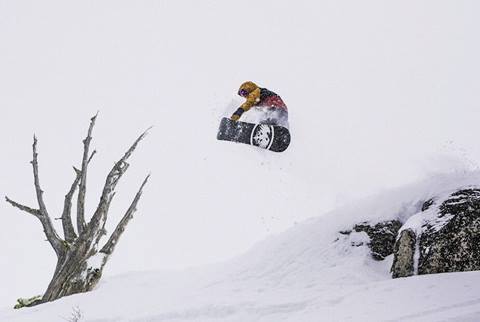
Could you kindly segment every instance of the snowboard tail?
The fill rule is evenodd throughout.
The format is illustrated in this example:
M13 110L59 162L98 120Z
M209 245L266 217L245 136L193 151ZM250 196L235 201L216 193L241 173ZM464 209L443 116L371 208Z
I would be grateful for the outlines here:
M275 125L263 124L256 124L239 121L234 121L228 118L222 118L217 136L217 140L221 140L247 144L275 152L283 152L288 148L291 139L289 130L287 128Z

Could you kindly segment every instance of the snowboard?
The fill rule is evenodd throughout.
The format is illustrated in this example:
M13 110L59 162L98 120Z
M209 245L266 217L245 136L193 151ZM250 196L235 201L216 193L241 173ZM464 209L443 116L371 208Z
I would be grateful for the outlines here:
M247 144L275 152L283 152L288 148L291 139L289 130L285 127L274 125L249 123L240 121L234 121L228 118L222 118L217 136L217 140L221 140Z

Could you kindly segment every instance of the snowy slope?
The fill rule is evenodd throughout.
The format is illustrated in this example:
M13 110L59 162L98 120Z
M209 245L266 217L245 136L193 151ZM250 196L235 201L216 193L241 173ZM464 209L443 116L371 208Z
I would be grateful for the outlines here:
M369 241L365 233L352 233L348 237L337 232L349 228L360 221L374 221L398 218L405 220L418 212L422 202L434 196L443 196L459 188L477 184L480 180L480 173L466 173L459 175L439 176L350 205L316 218L312 218L258 244L245 254L233 260L202 269L193 269L177 272L139 272L122 275L107 279L92 293L72 296L52 303L18 311L5 308L0 313L0 321L53 321L62 317L68 317L75 306L84 313L84 321L237 321L357 321L400 320L409 321L474 321L480 319L480 294L476 287L480 281L480 272L443 274L392 280L389 273L392 257L382 262L373 261L366 246L352 247L352 243Z
M192 281L196 276L191 273L176 277L150 273L125 275L110 279L98 290L87 296L79 295L62 299L55 303L19 312L1 312L2 321L23 322L54 321L64 321L77 306L85 316L81 321L98 322L149 321L153 322L168 321L195 321L202 322L213 321L238 322L253 321L276 322L280 321L303 322L332 321L478 321L480 314L480 296L476 287L480 281L480 272L444 274L355 284L330 284L319 281L317 286L308 288L272 289L265 289L257 283L245 283L238 285Z

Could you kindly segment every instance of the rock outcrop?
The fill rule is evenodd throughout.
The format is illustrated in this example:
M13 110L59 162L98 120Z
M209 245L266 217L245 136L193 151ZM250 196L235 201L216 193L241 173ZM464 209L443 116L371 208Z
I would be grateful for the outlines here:
M402 229L395 245L394 260L391 271L393 277L404 277L416 274L430 274L435 273L480 270L480 189L473 188L460 190L445 198L438 207L432 200L426 202L421 212L411 217Z
M404 277L410 276L414 274L414 260L416 240L416 234L411 229L408 229L401 231L400 236L398 240L395 244L394 251L394 259L391 270L392 276L393 278Z
M380 261L392 254L394 255L391 273L393 278L406 277L414 275L480 270L480 188L469 188L459 190L449 195L441 196L427 200L418 209L418 213L410 217L404 225L398 220L393 220L376 223L364 222L357 224L350 230L339 232L345 235L349 235L353 232L363 232L368 235L369 241L351 245L360 246L366 243L370 249L373 259Z
M452 194L447 200L442 203L438 210L438 220L433 223L428 223L424 226L420 240L420 254L418 270L418 274L427 274L449 272L480 270L480 189L464 189ZM441 220L441 227L435 225Z
M392 220L390 221L386 221L374 224L372 224L365 222L355 225L353 228L353 231L358 232L365 232L371 240L367 244L371 251L371 254L374 259L379 261L392 254L393 252L397 234L402 225L400 221L396 220ZM352 230L340 232L343 234L350 234Z

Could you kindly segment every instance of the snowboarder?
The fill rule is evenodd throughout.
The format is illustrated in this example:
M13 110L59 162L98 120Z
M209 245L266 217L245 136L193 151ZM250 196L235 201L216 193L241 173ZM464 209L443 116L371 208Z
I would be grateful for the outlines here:
M288 122L288 112L287 107L279 95L265 88L261 88L251 81L245 81L240 87L237 94L247 99L235 112L231 117L231 120L238 121L243 114L249 110L253 111L248 114L254 114L252 122L256 123L281 126L287 128L289 127Z

